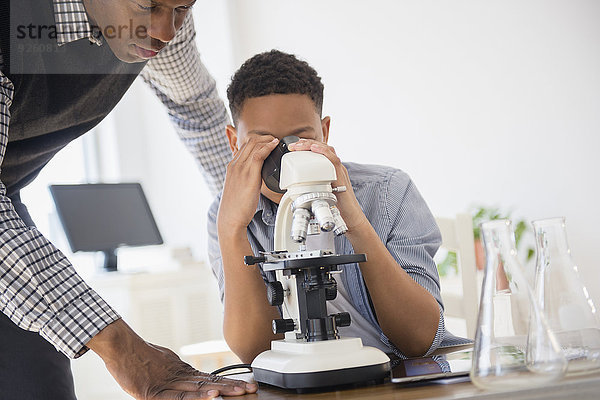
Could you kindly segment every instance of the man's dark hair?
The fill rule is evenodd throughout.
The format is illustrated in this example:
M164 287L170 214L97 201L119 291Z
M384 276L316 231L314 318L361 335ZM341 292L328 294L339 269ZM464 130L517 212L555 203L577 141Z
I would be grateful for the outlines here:
M274 94L306 94L311 98L319 115L322 113L323 95L324 87L318 74L307 62L300 60L293 55L276 50L258 54L247 60L235 73L227 90L227 95L234 124L236 124L243 105L247 99Z

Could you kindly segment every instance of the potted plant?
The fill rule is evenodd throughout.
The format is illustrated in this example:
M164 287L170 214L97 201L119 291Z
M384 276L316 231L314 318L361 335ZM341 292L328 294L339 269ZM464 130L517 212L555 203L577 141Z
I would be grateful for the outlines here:
M480 228L480 223L492 220L505 219L511 219L511 212L502 212L499 208L495 207L477 206L472 209L473 230L475 251L476 265L478 270L483 270L485 262L485 255L482 243ZM458 269L456 253L449 251L444 259L438 263L438 272L440 276L445 276L452 272L458 273ZM523 219L513 220L517 250L523 242L524 234L529 230L527 222ZM528 246L523 250L527 251L525 255L527 262L533 258L535 251L533 247Z

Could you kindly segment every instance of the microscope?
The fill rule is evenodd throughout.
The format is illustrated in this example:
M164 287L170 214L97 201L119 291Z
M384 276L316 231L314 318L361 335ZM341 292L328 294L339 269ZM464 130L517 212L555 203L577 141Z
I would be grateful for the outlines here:
M274 252L263 252L258 256L245 256L244 261L248 266L263 262L263 271L275 271L276 280L267 284L268 301L273 306L281 307L283 318L272 321L273 333L285 333L285 339L271 342L271 349L258 355L251 364L255 381L289 389L302 391L321 387L381 381L390 374L390 358L379 349L363 346L360 338L340 337L338 328L351 325L350 313L344 312L328 315L326 301L336 299L337 283L333 275L341 272L341 265L366 261L366 254L335 254L334 235L343 235L348 230L336 206L337 200L334 193L344 191L345 187L332 188L331 183L336 180L336 172L332 163L323 155L307 151L289 151L287 145L299 140L295 135L283 139L264 162L262 173L264 182L272 190L284 194L279 205L276 217L274 239Z

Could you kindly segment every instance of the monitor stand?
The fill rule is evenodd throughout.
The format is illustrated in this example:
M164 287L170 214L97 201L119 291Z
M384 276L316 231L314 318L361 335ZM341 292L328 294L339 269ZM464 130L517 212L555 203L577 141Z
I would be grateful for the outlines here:
M110 249L106 250L101 251L104 255L103 268L106 272L113 272L117 271L117 249Z

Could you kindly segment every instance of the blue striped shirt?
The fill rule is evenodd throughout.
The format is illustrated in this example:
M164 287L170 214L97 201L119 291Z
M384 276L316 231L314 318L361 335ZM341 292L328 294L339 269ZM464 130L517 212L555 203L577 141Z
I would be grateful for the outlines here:
M427 353L429 354L439 347L470 343L469 340L456 337L445 330L438 272L433 258L441 243L441 235L434 218L410 177L402 171L391 167L350 163L344 163L348 171L354 192L363 211L378 235L398 264L402 268L434 297L439 304L440 315L437 333ZM359 313L379 331L380 339L396 356L404 358L403 354L386 336L377 322L373 308L370 303L368 292L358 264L349 264L342 267L344 272L339 276L347 290L355 310L347 310L350 314ZM274 229L277 205L261 195L256 212L248 228L248 237L254 253L273 250ZM218 281L222 302L224 295L224 280L223 267L218 242L216 220L220 197L220 194L209 210L208 220L209 242L209 257L214 274ZM351 243L343 236L335 237L335 251L339 254L354 253ZM265 282L274 280L274 274L270 276L261 269Z

